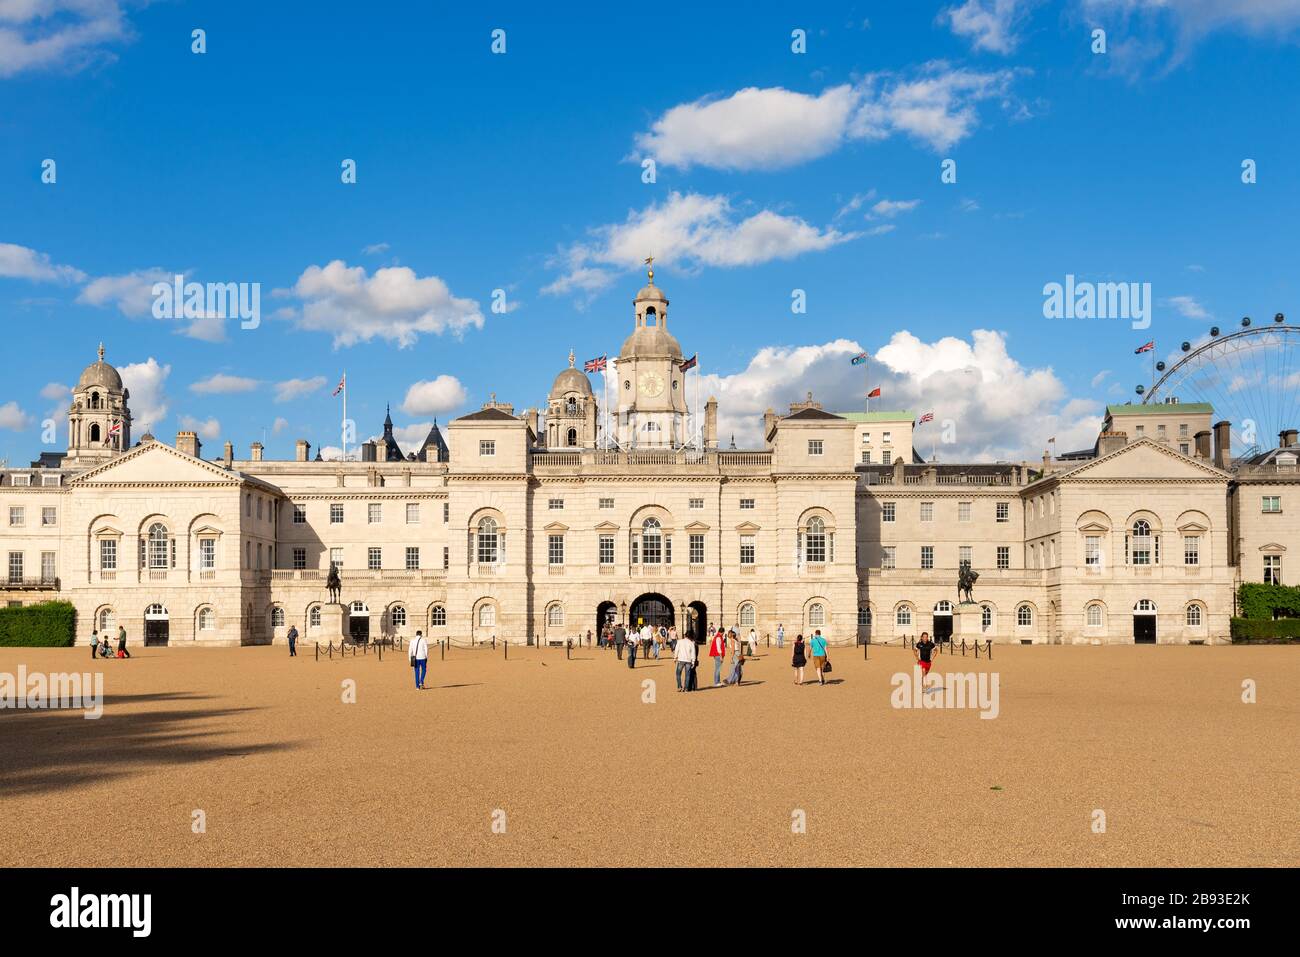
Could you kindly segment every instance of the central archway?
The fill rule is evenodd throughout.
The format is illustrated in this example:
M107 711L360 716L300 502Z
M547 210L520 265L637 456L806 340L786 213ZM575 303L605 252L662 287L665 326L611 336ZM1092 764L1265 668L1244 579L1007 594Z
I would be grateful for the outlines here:
M617 607L613 601L605 601L598 604L596 615L596 621L594 635L598 637L608 623L611 627L617 623Z
M632 628L639 628L643 625L647 624L654 628L674 626L675 620L673 606L665 596L657 593L648 593L640 596L631 605L628 625Z
M708 641L707 631L708 627L708 619L707 608L704 602L696 601L688 604L688 621L685 625L694 641L698 644Z

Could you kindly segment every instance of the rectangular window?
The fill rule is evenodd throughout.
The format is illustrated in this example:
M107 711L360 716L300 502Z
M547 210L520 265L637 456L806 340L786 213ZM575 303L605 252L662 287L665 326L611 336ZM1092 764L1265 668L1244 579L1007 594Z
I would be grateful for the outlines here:
M612 535L601 535L599 538L599 549L598 553L600 565L611 566L614 564L615 547L615 537Z
M367 566L369 570L382 570L382 548L378 547L368 547Z
M449 547L443 547L443 566L444 570L449 569Z
M1101 564L1101 540L1100 536L1094 535L1089 535L1085 537L1085 566L1099 567Z
M43 583L53 583L56 578L56 552L41 552L41 578Z
M959 502L959 511L958 518L959 522L967 522L971 521L971 502Z
M614 508L614 498L599 498L599 509L609 510Z
M1010 546L997 546L997 562L996 567L999 569L1009 569L1010 565Z
M548 563L551 565L564 565L564 536L558 534L548 535Z
M882 434L882 444L885 445L891 444L892 440L890 431L884 431Z
M55 507L42 507L42 526L53 526L57 524L57 513Z
M480 456L495 456L495 440L480 440L479 445L479 452Z
M259 496L257 499L257 518L260 522L263 518L263 501Z
M740 565L754 565L756 556L755 541L755 536L750 534L740 536Z
M663 559L662 550L663 538L661 534L643 534L641 539L642 563L647 564L661 564Z
M869 444L871 441L871 436L870 432L862 432L862 444Z
M344 568L344 549L341 547L332 547L330 550L330 561L339 569Z
M420 520L420 507L419 503L406 503L406 524L419 524Z
M871 464L871 451L863 451L861 454L861 460L862 464Z
M339 503L334 503L330 505L330 524L342 524L344 521L344 511L343 504Z
M933 502L920 502L920 522L933 522L934 505Z
M932 569L934 566L934 550L932 545L921 546L920 561L920 565L921 569Z
M24 553L20 552L10 552L8 558L8 579L10 583L18 584L22 582L24 569Z
M1144 425L1137 425L1135 429L1135 433L1138 438L1143 437L1145 429Z
M22 527L25 523L25 509L21 506L10 506L9 511L9 525L12 527Z
M444 524L449 523L449 503L444 503L443 508L443 520Z
M1152 565L1152 546L1153 538L1149 535L1132 535L1130 542L1130 565Z
M1198 566L1200 563L1200 536L1193 535L1184 537L1184 563L1188 566Z
M1009 502L998 502L996 505L996 521L999 523L1009 523Z
M896 566L896 546L886 546L882 548L882 569L894 569Z
M973 546L964 545L959 547L959 563L963 562L969 564L973 564Z
M1189 443L1180 443L1179 448L1180 454L1189 455Z
M1167 432L1165 424L1158 424L1157 427L1157 434L1158 438L1162 440L1166 438Z
M810 439L808 442L808 454L811 456L819 456L823 455L824 447L824 441L820 439Z
M418 546L407 546L405 550L405 568L409 571L415 571L420 569L420 550Z
M211 538L205 538L199 540L200 566L200 570L208 570L215 569L216 540Z
M561 498L552 498L548 500L548 510L563 510L564 506L564 500Z
M1187 423L1181 423L1179 426L1179 437L1187 437L1189 434L1189 427Z
M702 510L704 507L704 498L691 498L689 501L689 508L692 510Z
M60 485L61 476L58 474L48 474L42 476L42 485L47 487Z
M16 487L26 487L30 486L30 482L31 476L28 474L13 474L11 477L11 483Z
M700 565L704 563L705 559L705 535L692 533L689 537L689 563L693 565Z
M100 567L101 571L115 571L117 568L117 541L112 539L100 539Z
M294 547L292 554L292 565L294 569L301 570L306 568L306 547Z
M368 508L367 512L368 518L368 524L380 524L382 521L382 503L368 503Z
M293 506L293 511L292 524L306 524L306 504L295 503Z
M882 523L894 523L896 518L896 503L892 502L882 503Z
M739 501L739 508L743 510L753 510L755 507L755 499L751 498L741 498Z
M1267 513L1281 513L1280 495L1262 496L1262 512ZM11 517L11 525L13 523Z
M1264 558L1264 584L1282 585L1281 564L1281 555L1266 555Z

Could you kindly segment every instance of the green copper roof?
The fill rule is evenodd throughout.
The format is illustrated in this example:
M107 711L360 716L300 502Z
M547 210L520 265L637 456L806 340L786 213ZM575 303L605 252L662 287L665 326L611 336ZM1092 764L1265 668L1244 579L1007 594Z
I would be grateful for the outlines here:
M915 414L909 410L898 411L848 412L838 412L834 414L851 421L860 422L890 422L911 421L915 420Z
M1107 405L1107 414L1111 416L1136 415L1183 414L1213 414L1213 406L1209 403L1182 402L1178 403L1133 404Z

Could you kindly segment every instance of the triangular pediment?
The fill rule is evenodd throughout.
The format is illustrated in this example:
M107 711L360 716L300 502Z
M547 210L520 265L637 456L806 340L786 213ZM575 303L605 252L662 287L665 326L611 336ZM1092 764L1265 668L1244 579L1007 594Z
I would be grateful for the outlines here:
M181 452L163 443L155 441L136 447L104 464L75 477L71 484L92 486L99 484L138 484L173 483L227 485L237 485L241 482L238 474Z
M1062 482L1078 479L1096 480L1101 479L1172 479L1203 480L1209 478L1229 479L1228 473L1204 462L1185 456L1168 446L1145 438L1132 442L1117 450L1062 474L1060 478Z
M95 529L93 533L96 537L121 537L124 533L115 527L110 525L104 525Z
M543 530L550 532L563 532L569 530L570 527L561 522L556 521L546 525Z
M207 524L193 530L192 535L197 536L221 536L224 531L211 525Z
M691 522L684 526L684 529L689 532L694 531L709 531L710 526L697 520Z
M748 521L735 526L735 530L742 532L757 531L761 528L756 524Z
M599 523L594 526L595 530L602 531L617 531L620 527L615 523L607 520Z
M1192 521L1178 526L1178 530L1185 534L1191 533L1196 534L1207 532L1209 530L1207 526L1202 523Z
M1286 552L1286 547L1279 543L1273 542L1260 547L1258 551L1265 552Z
M1078 531L1086 533L1098 532L1102 533L1110 531L1110 527L1096 521L1092 521L1078 527Z

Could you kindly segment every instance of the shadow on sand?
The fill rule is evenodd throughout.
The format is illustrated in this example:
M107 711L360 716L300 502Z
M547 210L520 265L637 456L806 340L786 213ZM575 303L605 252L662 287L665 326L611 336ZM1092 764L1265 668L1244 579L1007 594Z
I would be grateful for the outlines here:
M211 696L182 693L155 693L138 695L104 695L104 715L88 721L81 710L9 711L0 716L0 796L26 795L57 791L128 775L146 774L158 767L196 763L227 757L290 749L297 746L287 742L256 744L222 739L233 732L221 729L222 719L262 709L194 707L121 713L120 707L149 702L203 702Z

